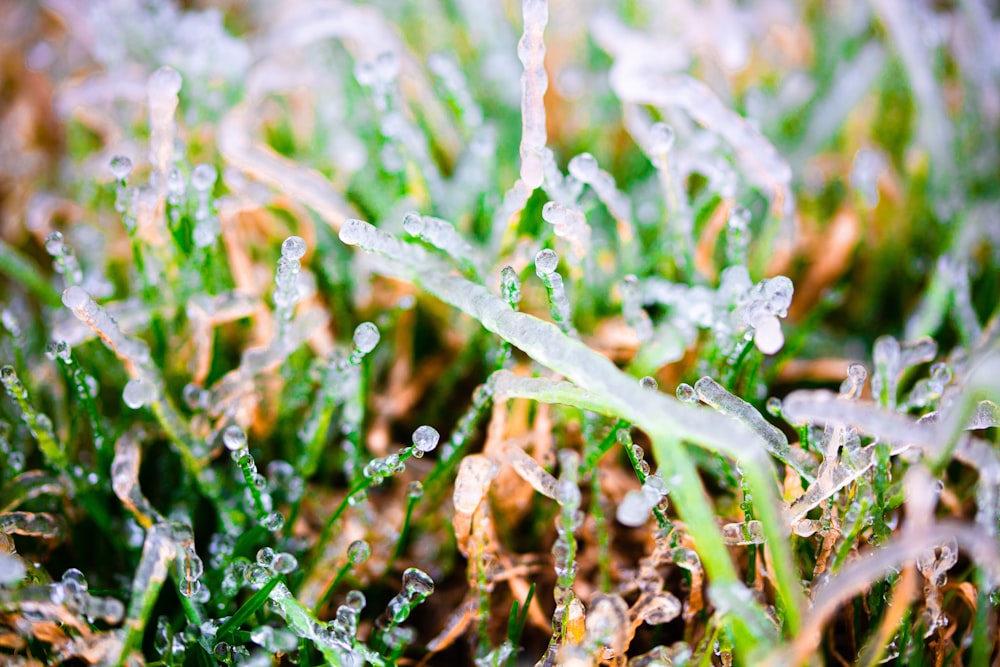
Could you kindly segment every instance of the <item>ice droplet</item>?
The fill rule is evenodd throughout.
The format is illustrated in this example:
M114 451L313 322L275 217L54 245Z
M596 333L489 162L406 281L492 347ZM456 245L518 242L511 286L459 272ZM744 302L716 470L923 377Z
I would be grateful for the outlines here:
M377 345L380 339L380 333L376 325L370 322L364 322L357 326L353 335L353 342L358 351L364 354L370 353Z
M550 249L544 249L535 255L535 262L536 272L540 275L546 275L551 274L556 270L559 260L557 253Z
M283 515L279 512L274 511L265 515L259 522L262 527L271 532L275 532L281 530L284 526L285 520Z
M648 389L654 391L658 391L658 383L654 377L650 376L643 376L639 381L640 386L645 389Z
M305 240L298 236L290 236L283 241L281 248L281 253L284 258L291 260L299 260L305 255L307 247Z
M754 342L756 346L762 353L770 355L776 354L781 348L784 342L784 338L778 318L773 316L766 316L757 319L755 325L754 338Z
M440 435L438 431L429 425L422 425L415 430L412 436L413 446L418 450L425 453L429 452L435 449L440 439Z
M151 402L155 396L155 390L151 384L141 379L136 378L129 381L125 386L123 392L123 400L128 407L132 409L138 409Z
M129 157L122 155L115 155L110 162L110 169L116 180L125 180L130 174L133 168L133 162Z
M272 567L278 574L288 574L295 570L298 566L298 562L294 555L286 552L282 552L277 554L273 560Z
M83 308L88 302L90 298L87 292L79 286L71 286L64 291L62 295L62 301L64 305L72 310L78 310Z
M225 447L231 451L238 451L246 448L247 442L246 435L242 429L235 425L230 425L222 432L222 437Z
M154 71L149 80L149 87L150 91L158 94L169 95L176 95L181 90L182 82L182 77L174 68L163 66Z

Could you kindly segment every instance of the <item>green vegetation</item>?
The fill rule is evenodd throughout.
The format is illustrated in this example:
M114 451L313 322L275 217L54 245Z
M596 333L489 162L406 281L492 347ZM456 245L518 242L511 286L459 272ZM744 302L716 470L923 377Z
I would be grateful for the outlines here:
M0 167L0 505L0 663L14 665L601 665L997 664L1000 593L1000 134L1000 68L993 43L1000 21L981 0L934 4L749 2L489 3L465 0L182 9L170 3L14 3L0 8L3 95Z

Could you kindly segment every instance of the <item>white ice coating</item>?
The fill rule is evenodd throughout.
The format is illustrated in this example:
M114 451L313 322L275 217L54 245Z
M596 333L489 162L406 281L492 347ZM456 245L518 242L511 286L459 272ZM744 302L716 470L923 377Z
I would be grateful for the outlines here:
M520 376L504 368L493 373L488 380L488 385L492 390L495 401L502 401L514 398L527 398L549 403L559 403L579 407L596 413L607 414L608 410L598 396L566 381L556 381L545 378Z
M440 439L440 434L436 429L428 425L421 425L412 433L412 441L413 445L418 451L426 453L434 450L437 446Z
M141 460L141 450L139 442L140 433L133 430L122 435L115 444L115 453L111 466L111 474L112 488L115 494L143 526L147 527L163 522L163 518L143 495L139 486L138 478Z
M548 85L548 78L544 66L545 46L543 34L548 21L548 0L522 0L522 9L524 28L522 36L518 43L518 56L524 68L521 78L522 102L522 135L520 147L520 178L531 191L541 186L544 178L542 151L546 144L546 114L544 104L544 95Z
M83 288L76 286L71 286L64 291L62 297L63 304L82 322L91 328L116 355L132 366L133 375L152 386L155 397L160 395L160 382L150 358L150 349L144 341L127 336L120 329L117 322L107 312L104 308L97 304ZM148 397L148 392L142 395Z
M467 455L462 459L456 478L453 499L456 512L471 515L483 500L491 482L498 472L498 467L492 459L480 454Z
M556 478L545 470L538 462L524 451L519 445L509 444L504 447L504 455L506 460L520 477L541 494L556 500L558 496L558 482Z

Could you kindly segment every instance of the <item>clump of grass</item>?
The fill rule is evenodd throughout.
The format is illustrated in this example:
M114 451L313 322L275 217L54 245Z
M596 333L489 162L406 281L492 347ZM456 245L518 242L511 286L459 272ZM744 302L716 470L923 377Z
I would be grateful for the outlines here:
M574 664L992 664L996 658L1000 388L996 150L1000 81L988 36L998 22L978 1L906 12L889 0L863 7L610 4L581 18L543 0L523 0L519 12L467 3L320 4L274 9L183 10L171 4L5 7L2 46L11 59L0 206L7 220L0 239L0 380L9 399L0 403L0 662L15 664ZM917 38L942 19L956 29L931 41Z

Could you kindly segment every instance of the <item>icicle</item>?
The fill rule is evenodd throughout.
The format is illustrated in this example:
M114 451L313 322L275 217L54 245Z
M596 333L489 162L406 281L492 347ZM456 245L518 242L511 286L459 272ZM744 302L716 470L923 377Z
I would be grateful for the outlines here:
M543 181L542 152L546 143L546 127L544 97L548 84L548 79L544 66L545 46L543 33L548 21L548 0L522 0L522 8L524 27L523 35L518 43L518 56L524 68L521 78L522 100L522 135L520 149L520 178L531 191L541 186Z

